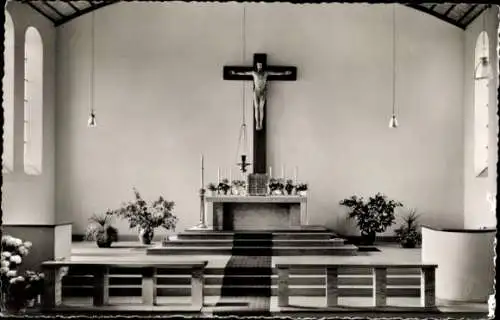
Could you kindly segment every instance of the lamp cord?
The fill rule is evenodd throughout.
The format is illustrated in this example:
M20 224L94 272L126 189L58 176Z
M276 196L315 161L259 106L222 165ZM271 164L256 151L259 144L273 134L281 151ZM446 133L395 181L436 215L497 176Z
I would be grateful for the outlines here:
M394 117L396 110L395 104L396 98L396 4L393 4L393 103L392 114Z
M94 45L95 39L95 33L94 12L92 12L91 21L92 24L91 29L91 38L92 36L91 43L91 85L90 92L91 90L91 95L90 99L91 99L90 103L91 107L91 113L94 113L94 84L95 80L94 69L95 49L94 51L95 43Z
M237 152L236 157L238 162L239 155L238 153L241 146L242 136L243 138L243 153L246 153L247 149L247 138L246 115L246 102L245 85L245 81L242 81L242 126L241 124L238 140ZM242 60L244 63L246 56L246 7L247 6L243 5L242 28Z

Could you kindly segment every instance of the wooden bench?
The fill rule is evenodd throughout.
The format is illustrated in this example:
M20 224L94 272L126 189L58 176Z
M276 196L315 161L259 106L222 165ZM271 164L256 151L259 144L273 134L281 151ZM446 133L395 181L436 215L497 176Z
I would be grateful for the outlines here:
M319 269L323 269L326 280L326 308L334 308L338 306L339 290L338 281L339 269L360 268L371 268L373 292L372 296L373 302L372 306L378 308L382 308L387 306L387 269L399 269L403 268L412 269L420 269L420 307L430 309L435 308L435 271L438 265L432 264L337 264L277 264L276 267L278 271L278 307L289 307L289 282L290 270Z
M152 308L157 305L156 282L156 271L159 269L185 269L191 273L191 300L190 311L200 311L203 306L204 271L207 261L180 262L181 261L165 262L157 262L125 261L121 262L111 261L79 262L80 261L49 261L42 263L43 272L45 273L45 282L44 291L42 297L42 309L46 311L54 310L61 305L62 299L62 279L67 273L69 267L85 268L93 277L93 293L92 298L94 308L106 310L121 310L109 304L109 268L134 268L141 270L142 280L142 308L138 309L151 310L160 309L168 311L168 308ZM128 308L137 310L136 306Z

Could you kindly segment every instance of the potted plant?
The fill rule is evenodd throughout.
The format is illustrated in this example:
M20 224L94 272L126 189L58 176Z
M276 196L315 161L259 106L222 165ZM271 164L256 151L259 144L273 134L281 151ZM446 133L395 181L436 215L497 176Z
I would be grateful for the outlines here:
M307 196L308 185L305 183L299 183L298 185L297 183L296 190L297 194L301 196Z
M112 243L118 241L118 230L111 225L112 219L111 211L109 211L105 214L99 214L101 215L94 214L89 220L89 224L87 227L85 234L85 240L92 241L96 241L97 246L100 248L110 248Z
M36 272L30 270L26 270L23 275L18 273L24 257L28 255L29 251L33 244L28 241L23 242L22 240L8 235L3 235L1 241L1 257L0 278L2 298L2 310L4 306L6 310L13 313L19 313L29 307L33 307L36 303L43 290L44 284L44 274Z
M213 183L209 183L207 187L207 189L211 192L211 196L216 196L217 194L217 186Z
M419 215L417 214L415 209L410 209L408 214L404 218L405 223L399 228L395 230L395 233L399 242L403 248L414 248L421 243L421 234L417 227L419 227L417 222Z
M284 185L281 179L271 178L269 181L269 187L271 195L283 195Z
M375 240L376 233L384 232L386 228L393 224L395 219L394 212L396 207L403 206L400 202L388 199L385 195L378 193L375 196L371 197L366 201L361 197L354 196L340 201L340 205L346 206L351 209L348 216L349 219L356 219L357 225L361 232L361 244L372 245Z
M232 183L232 194L237 195L238 195L242 194L244 190L243 190L245 186L245 181L241 180L233 180Z
M228 179L223 179L219 182L218 187L218 189L222 194L227 195L228 192L231 188L230 184Z
M165 200L162 196L148 204L141 196L138 191L134 187L135 200L123 204L121 208L113 211L112 214L117 216L120 218L128 220L130 228L139 228L139 238L144 245L150 245L154 235L155 228L162 227L167 230L175 230L178 219L173 213L174 202Z
M293 183L293 180L289 179L288 181L287 179L284 189L285 189L287 194L290 195L292 195L293 191L295 187Z

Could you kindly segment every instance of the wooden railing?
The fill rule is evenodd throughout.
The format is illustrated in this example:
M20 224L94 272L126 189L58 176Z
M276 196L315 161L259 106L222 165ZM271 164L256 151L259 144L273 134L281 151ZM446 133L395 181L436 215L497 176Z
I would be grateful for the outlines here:
M101 307L109 305L109 272L110 268L132 268L141 270L142 280L142 305L148 307L157 305L156 280L156 271L159 269L184 269L191 273L191 305L190 309L199 310L203 307L204 293L203 295L204 279L204 271L207 261L182 262L175 261L173 262L143 262L139 261L121 262L105 262L101 261L91 262L63 261L48 261L41 264L45 274L45 281L44 292L42 296L42 310L52 310L57 308L62 302L62 278L68 273L68 268L72 267L85 268L93 277L93 291L92 298L94 307Z
M288 307L290 294L289 290L290 276L290 270L305 269L323 269L326 279L326 308L339 306L339 270L353 268L367 268L371 269L372 275L372 288L373 286L372 303L372 307L383 307L387 306L387 270L404 268L409 269L420 269L420 306L424 308L435 308L435 271L438 265L430 264L421 264L417 265L403 264L305 264L277 264L276 267L278 271L278 307Z

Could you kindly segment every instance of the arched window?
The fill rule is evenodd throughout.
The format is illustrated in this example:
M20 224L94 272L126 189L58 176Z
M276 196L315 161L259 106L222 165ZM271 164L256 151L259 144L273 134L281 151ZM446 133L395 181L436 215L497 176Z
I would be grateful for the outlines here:
M43 119L43 45L41 37L38 31L33 27L28 27L25 36L25 50L24 101L24 170L26 174L33 175L39 175L42 171L42 161Z
M476 177L487 177L488 173L488 125L489 81L488 79L476 79L474 82L474 160L474 168ZM490 60L488 56L489 55L488 36L486 31L482 31L477 38L475 50L474 66L477 66L480 62L480 57L486 57Z
M14 171L14 27L12 19L9 13L5 10L5 32L4 67L4 76L2 80L3 88L3 101L2 105L4 114L4 123L2 165L2 173L8 173Z

